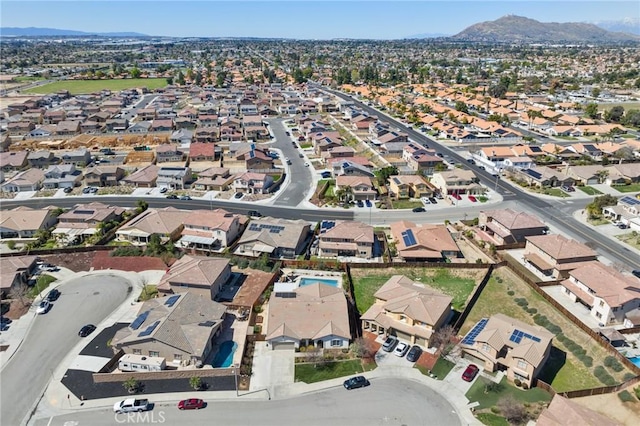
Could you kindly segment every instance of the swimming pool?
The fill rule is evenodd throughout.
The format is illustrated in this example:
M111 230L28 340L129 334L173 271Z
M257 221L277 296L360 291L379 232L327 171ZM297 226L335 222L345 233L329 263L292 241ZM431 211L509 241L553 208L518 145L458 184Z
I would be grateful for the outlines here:
M302 277L299 282L299 286L301 287L313 284L318 282L324 284L329 285L335 287L339 287L339 284L337 279L320 278L310 277Z
M225 368L231 366L233 361L233 356L237 347L237 343L233 341L226 341L221 344L219 349L212 363L212 367L217 368Z
M635 356L637 357L628 358L629 360L630 361L637 366L640 367L640 356Z

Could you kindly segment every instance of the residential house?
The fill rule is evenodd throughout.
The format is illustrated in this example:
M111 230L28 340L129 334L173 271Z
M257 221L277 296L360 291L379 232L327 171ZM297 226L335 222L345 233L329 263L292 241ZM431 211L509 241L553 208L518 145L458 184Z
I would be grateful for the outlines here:
M266 340L272 349L295 349L312 346L323 349L348 349L351 338L351 329L349 321L349 310L346 298L342 289L318 282L313 284L295 288L293 291L282 294L274 292L269 300L269 304L266 335Z
M444 164L441 158L435 155L435 151L426 149L413 143L403 146L402 157L406 162L408 167L415 172L427 175L432 175L438 166Z
M423 262L442 261L462 257L461 251L445 225L427 224L422 224L418 225L408 221L399 221L391 224L390 227L392 238L396 245L396 249L400 258L407 262Z
M80 149L64 152L60 157L63 164L72 164L78 167L84 167L92 162L92 157L90 152L85 148L78 148Z
M151 188L156 186L156 182L158 174L160 168L154 164L150 164L130 174L122 179L122 182L128 185L131 185L137 188L143 187L146 188Z
M7 125L7 131L10 136L22 136L28 133L36 128L35 122L30 121L17 121L13 122L9 122Z
M11 290L20 284L26 284L29 278L37 269L37 256L31 256L26 256L7 257L2 260L2 267L0 270L0 296L2 299L6 299L10 296Z
M170 137L170 142L179 146L189 146L194 139L194 131L185 128L181 128L173 132Z
M319 235L319 246L318 257L353 257L357 258L370 259L374 256L375 236L373 227L358 221L335 221L334 226Z
M531 388L549 356L554 335L542 327L530 325L521 321L502 314L496 314L488 318L484 318L479 321L464 338L460 344L464 357L478 364L487 372L503 371L508 379L513 381L517 380Z
M219 132L217 127L205 127L203 128L198 128L195 130L194 137L195 142L207 143L211 143L219 141Z
M12 178L5 182L0 187L3 192L16 192L37 191L42 188L42 184L45 177L44 171L40 169L29 169L18 173Z
M331 167L333 176L342 176L344 175L349 176L374 177L375 175L371 168L368 166L360 164L356 161L356 157L352 157L348 159L337 159L336 161L330 162Z
M224 191L229 189L235 178L234 176L230 176L228 168L212 167L198 173L198 178L192 185L193 188L197 190L212 191Z
M185 255L171 265L169 269L160 280L157 288L160 293L167 294L185 292L196 294L202 296L211 300L215 299L223 285L228 282L231 277L231 267L229 263L229 259L223 258Z
M156 153L157 163L168 162L178 162L182 161L184 154L181 150L179 150L177 144L161 144L156 147Z
M164 358L168 364L177 367L192 365L201 366L211 356L214 339L220 334L226 313L226 306L199 295L187 292L177 294L167 297L150 299L141 305L137 318L127 327L119 329L110 342L115 352L121 350L128 354L140 355Z
M184 228L182 231L180 240L175 245L198 252L213 252L223 250L233 243L239 236L246 223L246 217L236 214L234 214L222 209L214 210L195 210L188 216L184 220Z
M563 279L567 278L570 271L581 266L586 262L597 261L597 253L586 245L560 235L547 234L549 235L543 235L526 237L526 243L523 257L526 264L536 269L545 275L550 276L556 279Z
M56 132L55 132L57 136L69 136L78 134L80 131L80 121L75 120L73 121L63 121L59 122L56 126Z
M58 163L59 159L54 156L53 152L46 150L39 150L37 151L29 151L27 157L28 165L32 168L47 168Z
M622 424L606 416L570 399L566 398L559 394L555 394L548 407L544 408L536 421L536 426L561 426L570 425L593 426L622 426Z
M216 157L216 145L212 143L206 143L194 142L190 144L189 153L189 157L191 162L195 162L208 161L212 162Z
M640 307L640 284L637 278L633 276L624 275L613 267L605 265L599 262L589 262L568 271L568 278L561 282L565 294L574 302L587 307L590 313L598 322L604 326L624 323L628 312Z
M469 194L474 195L483 194L485 190L478 182L478 179L473 171L465 169L457 169L449 171L434 172L433 177L431 179L431 184L442 194L452 195L453 194Z
M86 169L84 176L85 181L88 186L109 187L119 185L121 179L123 179L125 175L125 171L122 167L116 166L94 166Z
M433 190L423 177L416 175L394 175L389 177L388 185L390 196L396 199L405 199L412 198L429 197L433 196Z
M6 151L4 152L0 152L0 169L5 172L22 170L27 167L28 163L27 159L28 157L28 151Z
M269 192L269 188L273 185L273 178L269 175L263 173L247 172L238 175L234 177L233 182L231 186L235 192L239 192L253 194L265 194Z
M82 179L82 174L78 169L77 171L74 164L61 164L59 165L55 165L49 166L47 170L44 173L44 178L43 185L45 189L72 188L78 185Z
M479 220L478 227L484 231L489 235L500 245L519 243L525 243L527 237L546 234L549 228L535 216L524 212L511 210L513 209L504 209L485 211L481 211L479 215Z
M269 171L274 168L273 162L273 158L269 156L266 150L261 148L255 148L254 144L242 144L242 147L236 151L234 161L236 162L243 163L243 168L249 171Z
M0 219L0 238L5 239L12 239L33 238L39 230L46 230L52 227L56 223L57 219L52 213L52 209L47 208L41 209L33 209L25 206L21 206L8 210L3 210Z
M529 185L544 188L548 187L567 186L573 186L575 182L574 178L564 174L559 170L545 166L539 166L539 167L528 169L519 169L515 171L515 176L525 182Z
M171 132L173 129L173 120L170 118L165 118L161 119L155 119L151 122L151 126L149 130L151 132Z
M62 240L68 245L81 243L87 237L95 234L108 223L120 220L125 209L117 206L111 206L97 202L85 204L77 204L72 208L58 216L58 224L52 234L58 238L58 240Z
M375 200L377 196L377 192L370 177L366 176L340 175L336 177L335 188L335 192L342 190L350 192L353 200Z
M192 180L192 173L190 167L160 167L157 173L156 185L161 188L180 189L184 189L186 184Z
M183 210L179 210L171 207L156 209L148 209L121 227L116 232L116 238L120 241L126 241L134 245L146 245L150 240L153 235L159 236L162 242L175 241L179 239L184 226L184 221L191 213L191 211Z
M151 128L151 121L140 121L133 123L127 127L126 131L127 133L136 134L146 134L150 132Z
M235 253L240 255L256 257L266 254L275 258L294 258L303 252L304 248L304 244L307 240L310 232L310 224L302 220L290 220L267 217L257 219L253 219L238 242L236 247Z
M401 339L425 348L429 347L434 333L446 323L452 313L451 305L452 297L444 294L439 291L401 275L394 275L374 294L375 302L366 312L361 315L362 329L380 335L393 335Z
M117 118L110 118L105 121L105 128L107 132L111 132L115 133L124 132L128 130L129 126L129 122L127 119Z
M345 146L339 146L337 147L331 148L325 151L321 154L324 159L347 158L355 157L354 156L356 152L354 148Z

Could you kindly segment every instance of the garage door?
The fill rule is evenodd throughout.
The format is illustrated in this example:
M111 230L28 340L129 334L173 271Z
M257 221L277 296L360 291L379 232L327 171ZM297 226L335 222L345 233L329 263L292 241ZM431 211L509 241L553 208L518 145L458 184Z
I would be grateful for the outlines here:
M289 350L293 351L295 348L295 343L291 342L276 342L278 343L273 343L272 346L273 350Z
M418 337L417 336L415 343L416 344L425 348L427 347L427 344L426 339Z
M406 341L411 341L411 335L406 333L401 332L397 330L395 330L395 335L400 339Z

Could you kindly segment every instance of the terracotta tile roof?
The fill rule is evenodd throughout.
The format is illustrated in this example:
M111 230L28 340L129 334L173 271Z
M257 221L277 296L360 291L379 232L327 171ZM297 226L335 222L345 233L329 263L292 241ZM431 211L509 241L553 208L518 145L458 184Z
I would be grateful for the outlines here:
M174 263L169 270L161 279L157 289L170 290L172 285L188 284L204 286L209 286L216 281L221 274L229 268L229 259L197 256L185 255Z
M549 234L550 235L531 236L526 238L528 243L534 245L557 261L564 260L568 260L574 258L593 257L594 261L597 256L597 253L584 244L578 242L572 239L569 239L561 235Z
M508 208L507 209L503 209L487 211L485 213L487 217L500 224L509 230L513 230L535 228L546 228L546 225L539 220L536 216L523 212L515 211Z
M592 304L594 296L605 300L610 307L616 307L633 300L640 300L640 287L638 279L634 277L624 275L615 269L605 265L600 262L590 262L574 269L568 274L593 291L589 292ZM569 286L565 281L561 282L563 286ZM579 287L575 283L574 287ZM569 289L573 291L573 286Z

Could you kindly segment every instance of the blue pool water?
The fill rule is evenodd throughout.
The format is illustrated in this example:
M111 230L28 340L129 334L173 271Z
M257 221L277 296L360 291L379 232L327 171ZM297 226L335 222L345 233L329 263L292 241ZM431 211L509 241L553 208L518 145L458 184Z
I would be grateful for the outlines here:
M233 360L233 356L237 347L237 343L233 341L226 341L221 344L219 349L211 365L215 368L225 368L231 366Z
M640 367L640 356L635 356L637 357L629 358L629 359L632 363L639 367Z
M304 277L300 279L299 286L305 286L320 282L321 283L335 287L338 287L338 280L334 279L318 278L312 278Z

